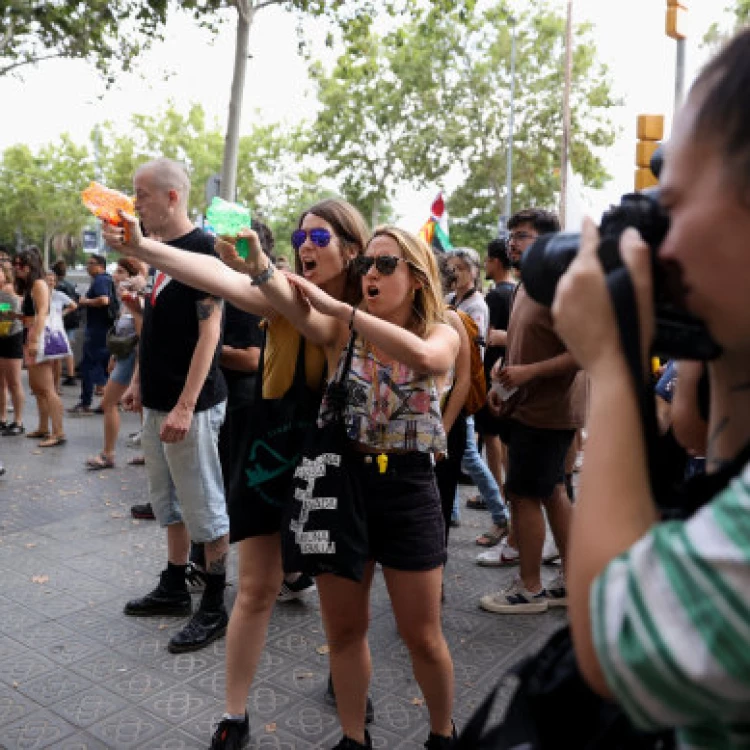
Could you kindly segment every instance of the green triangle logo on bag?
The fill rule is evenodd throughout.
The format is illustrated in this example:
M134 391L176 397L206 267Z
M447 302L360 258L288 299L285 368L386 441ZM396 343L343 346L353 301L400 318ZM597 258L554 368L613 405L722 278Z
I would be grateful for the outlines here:
M256 440L252 445L248 459L249 467L246 471L249 488L257 487L273 479L294 468L300 457L299 452L287 460L262 440ZM266 457L271 460L260 460L259 456Z

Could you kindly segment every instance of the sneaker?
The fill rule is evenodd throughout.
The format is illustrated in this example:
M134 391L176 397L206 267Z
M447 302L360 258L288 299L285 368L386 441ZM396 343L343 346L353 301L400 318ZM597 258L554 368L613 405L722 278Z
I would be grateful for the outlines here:
M461 521L459 517L451 517L449 524L451 528L460 528L461 526Z
M141 448L141 431L139 431L129 434L126 441L126 445L131 448Z
M136 504L131 507L131 514L133 518L144 520L155 520L155 516L152 507L150 503L146 503L142 504Z
M542 556L542 562L545 564L550 564L560 559L560 556L553 537L549 532L545 539Z
M25 433L25 429L22 424L14 421L13 423L7 424L1 433L4 436L18 436Z
M331 675L329 672L327 688L325 695L325 703L335 709L337 703ZM365 724L371 724L374 720L374 706L370 695L368 693L366 703Z
M499 544L479 554L476 559L476 563L480 566L485 567L508 567L518 564L519 560L519 554L518 550L510 545L506 539Z
M246 711L242 722L225 717L218 723L211 741L210 750L239 750L248 746L250 738L249 723L249 718Z
M365 729L365 744L359 743L349 737L343 736L337 745L332 750L360 750L362 749L367 750L373 747L369 733Z
M174 635L168 643L168 651L173 654L190 652L199 650L225 635L228 622L228 614L223 604L220 608L213 610L199 608L184 628Z
M6 472L5 468L1 463L0 465L0 477L2 477Z
M64 386L74 386L78 383L77 382L76 378L73 376L65 376L62 381L61 384Z
M67 409L67 413L73 416L89 416L95 413L91 406L79 403L72 407Z
M559 572L551 582L546 587L548 602L548 607L566 607L568 603L567 598L567 593L566 582L563 573Z
M168 572L164 570L161 574L160 582L155 589L141 598L128 601L124 608L124 614L131 616L182 616L189 615L192 610L192 601L188 590L176 590L168 586L167 579Z
M516 578L508 588L499 592L483 596L480 600L480 607L485 611L502 614L524 614L539 613L547 611L549 604L547 592L544 586L538 593L533 593L525 589L520 578Z
M285 580L282 584L281 589L277 597L277 602L287 602L302 598L305 594L316 590L316 585L313 579L309 576L305 574L301 574L293 584Z

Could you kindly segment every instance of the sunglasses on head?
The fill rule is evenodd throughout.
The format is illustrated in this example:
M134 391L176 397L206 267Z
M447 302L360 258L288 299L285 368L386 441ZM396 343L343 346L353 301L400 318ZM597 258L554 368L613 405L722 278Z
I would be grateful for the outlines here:
M323 228L314 228L308 231L303 229L299 229L293 232L291 238L292 245L295 251L299 250L309 236L311 242L320 248L324 248L328 246L332 238L331 232Z
M372 256L358 256L353 260L353 264L355 272L362 276L366 275L374 265L378 273L385 276L392 275L395 271L400 260L412 267L411 262L403 258L392 255L380 255L376 257Z

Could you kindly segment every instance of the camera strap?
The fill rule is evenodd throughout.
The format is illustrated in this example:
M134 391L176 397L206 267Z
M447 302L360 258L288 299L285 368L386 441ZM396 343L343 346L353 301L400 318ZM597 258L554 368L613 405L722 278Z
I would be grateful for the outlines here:
M668 478L657 460L658 431L654 396L646 380L642 353L638 311L634 287L628 269L622 266L607 274L607 284L617 320L621 343L632 379L638 401L646 449L650 484L654 498L663 497L668 490Z

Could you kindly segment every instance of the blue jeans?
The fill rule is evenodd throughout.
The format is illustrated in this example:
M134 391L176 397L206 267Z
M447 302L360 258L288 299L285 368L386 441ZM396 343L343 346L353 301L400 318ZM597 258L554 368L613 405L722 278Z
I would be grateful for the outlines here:
M218 451L218 434L224 420L226 401L211 408L195 413L188 433L182 441L175 443L163 443L160 438L160 430L168 413L145 408L141 442L145 457L150 501L156 518L163 527L185 522L192 541L198 543L208 543L229 533L229 521L226 506L222 474Z
M469 476L477 487L481 496L487 503L493 522L498 525L505 525L508 521L508 512L496 481L479 452L475 437L474 419L472 415L466 419L466 445L461 467L463 472ZM454 515L456 515L457 504L454 505ZM458 491L456 496L456 504L458 498Z
M84 337L82 359L80 363L81 383L81 389L80 402L85 406L91 406L95 385L104 385L107 381L107 374L106 370L109 360L110 354L106 346L106 331L86 329Z

